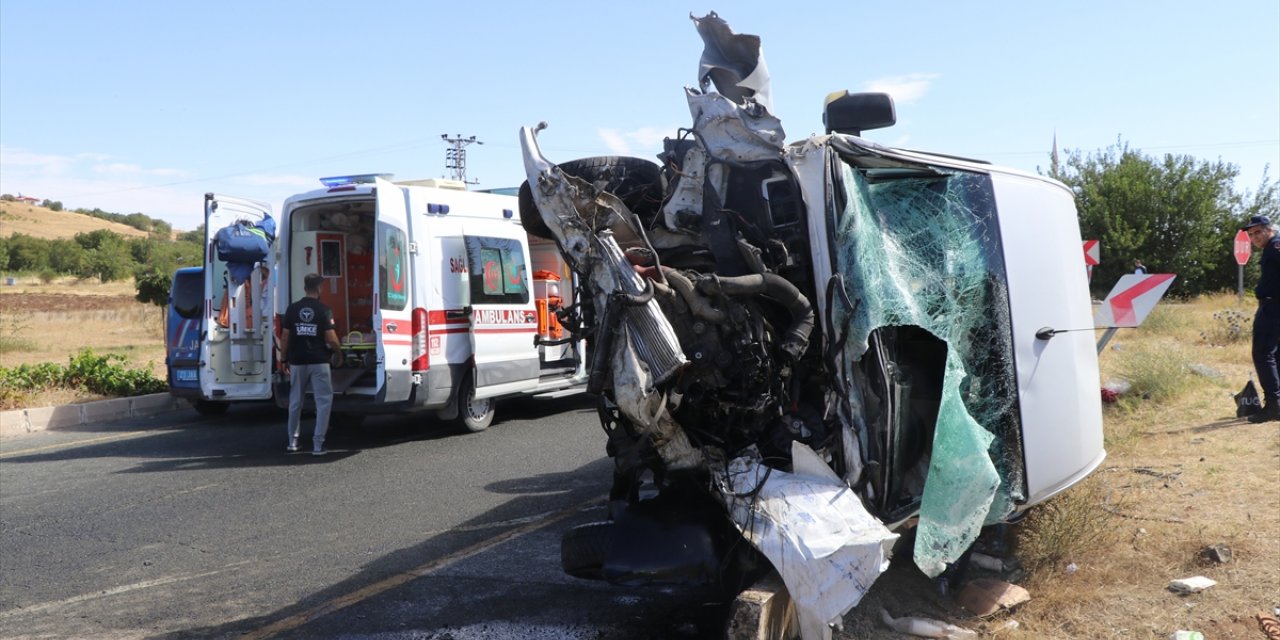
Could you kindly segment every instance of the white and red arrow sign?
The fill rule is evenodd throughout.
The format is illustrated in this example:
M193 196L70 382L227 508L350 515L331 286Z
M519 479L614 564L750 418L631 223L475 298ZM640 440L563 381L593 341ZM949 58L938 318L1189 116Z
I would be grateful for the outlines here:
M1100 264L1100 244L1098 240L1085 240L1083 243L1085 262L1087 266L1094 266Z
M1138 327L1167 291L1177 274L1125 274L1118 282L1094 313L1095 327L1099 328L1122 327Z

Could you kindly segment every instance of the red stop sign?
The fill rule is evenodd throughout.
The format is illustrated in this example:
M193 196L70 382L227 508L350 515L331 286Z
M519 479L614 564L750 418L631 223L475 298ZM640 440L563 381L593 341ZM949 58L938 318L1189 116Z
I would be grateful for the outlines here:
M1235 237L1234 242L1234 255L1238 265L1243 266L1247 264L1251 255L1252 249L1248 234L1245 230L1240 230Z

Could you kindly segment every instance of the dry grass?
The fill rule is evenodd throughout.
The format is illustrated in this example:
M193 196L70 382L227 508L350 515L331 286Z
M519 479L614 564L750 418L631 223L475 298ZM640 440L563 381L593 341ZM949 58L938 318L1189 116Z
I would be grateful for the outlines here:
M127 225L67 211L53 211L46 208L18 202L0 201L0 236L6 237L18 233L44 239L70 238L79 233L105 229L126 237L146 237L148 233Z
M1235 418L1232 398L1252 373L1248 340L1201 337L1222 310L1253 311L1230 296L1218 296L1187 303L1164 303L1141 329L1121 331L1100 358L1103 380L1128 378L1133 388L1104 410L1108 459L1100 470L1083 483L1037 509L1019 530L1018 557L1029 570L1023 583L1033 598L1012 613L1020 628L995 632L993 637L1027 639L1167 638L1177 629L1199 630L1209 639L1262 639L1251 614L1280 606L1280 422L1253 425ZM163 332L158 308L131 301L132 285L62 282L43 285L34 280L0 290L0 336L14 334L39 346L31 351L0 354L2 365L41 361L64 362L83 346L127 355L133 363L148 362L163 377ZM947 618L973 628L983 626L932 593L932 584L910 571L897 584L887 575L868 595L867 606L889 606L895 613ZM87 297L74 310L13 312L10 305L17 293L76 293ZM1219 584L1199 594L1179 596L1166 589L1171 580L1199 575L1215 579ZM1202 547L1223 543L1233 551L1233 562L1214 566L1198 557ZM846 623L879 637L903 638L868 620L861 627L852 613ZM49 397L50 404L68 400Z
M1250 314L1233 296L1216 296L1184 304L1164 303L1153 325L1123 332L1100 357L1104 380L1127 378L1134 386L1118 403L1104 407L1109 457L1100 472L1035 513L1020 533L1020 556L1033 569L1025 584L1034 598L1013 615L1021 623L1020 632L1002 634L1004 638L1166 638L1177 629L1200 630L1208 638L1263 638L1250 615L1280 606L1280 423L1252 424L1235 418L1233 398L1252 372L1247 340L1206 340L1201 334L1227 308ZM1179 596L1166 589L1171 580L1200 575L1219 583L1201 594ZM1204 547L1223 543L1233 551L1233 562L1213 565L1199 555ZM1067 573L1067 564L1074 563L1079 570Z
M71 356L87 347L100 354L120 354L127 358L129 368L148 366L156 377L164 380L164 333L162 308L138 302L133 298L134 288L132 281L101 284L96 281L60 279L45 285L34 277L21 278L17 286L0 286L0 366L10 367L47 362L67 364ZM30 400L30 406L47 406L69 402L98 399L92 395L67 391L41 393Z

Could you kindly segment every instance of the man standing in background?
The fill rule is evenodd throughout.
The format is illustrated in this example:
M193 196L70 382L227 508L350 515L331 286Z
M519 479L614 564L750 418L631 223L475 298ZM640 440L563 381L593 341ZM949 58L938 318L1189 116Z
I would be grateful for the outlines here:
M331 412L333 396L330 364L333 352L337 354L337 365L341 365L343 357L331 310L319 300L324 277L312 272L304 277L304 296L290 305L284 315L281 338L281 349L287 362L290 376L290 394L288 424L288 452L298 452L301 415L305 400L306 389L309 385L314 396L316 419L312 442L314 456L321 456L329 452L323 447Z
M1280 420L1280 373L1277 369L1277 351L1280 346L1280 240L1267 216L1255 216L1241 229L1247 232L1253 246L1260 251L1260 265L1261 275L1255 289L1258 305L1253 324L1252 347L1252 357L1263 396L1263 406L1261 411L1249 417L1249 421L1256 423Z

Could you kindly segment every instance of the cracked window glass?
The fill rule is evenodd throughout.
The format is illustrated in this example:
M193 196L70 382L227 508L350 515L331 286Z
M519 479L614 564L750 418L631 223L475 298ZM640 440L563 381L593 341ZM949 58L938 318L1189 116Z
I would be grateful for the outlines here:
M881 464L871 466L864 495L885 514L906 514L919 502L920 522L915 553L917 565L934 576L968 549L983 524L1006 516L1023 492L1020 434L1006 283L990 180L983 174L918 167L863 169L840 162L835 195L843 205L835 221L836 272L843 274L846 292L857 305L840 320L849 327L843 357L853 380L846 384L864 456Z

